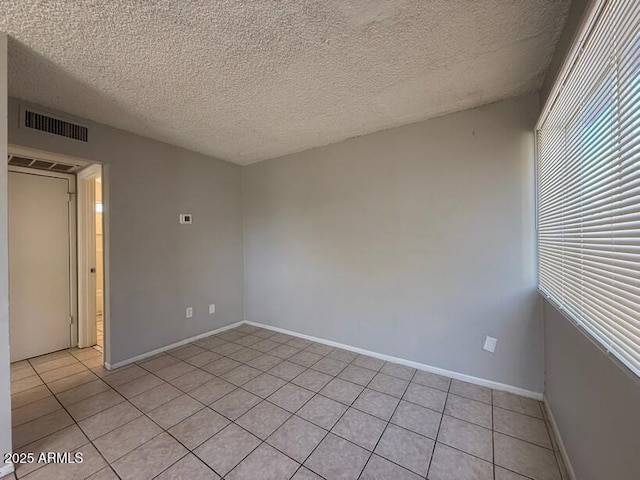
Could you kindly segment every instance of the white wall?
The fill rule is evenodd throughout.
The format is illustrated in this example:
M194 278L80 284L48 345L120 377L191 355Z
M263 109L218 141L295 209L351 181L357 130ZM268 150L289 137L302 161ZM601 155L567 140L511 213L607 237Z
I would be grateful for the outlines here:
M543 386L543 356L541 306L536 287L533 206L533 129L538 113L538 96L534 94L256 164L244 169L245 264L245 304L247 319L539 392ZM494 355L481 350L487 333L500 339Z
M242 173L239 166L96 123L79 120L89 127L89 142L85 143L26 128L19 128L19 108L26 103L10 97L9 102L9 143L103 162L106 166L104 192L108 207L104 217L108 219L110 267L110 307L111 329L106 331L105 342L111 345L111 356L106 361L113 364L160 347L244 319L243 297ZM178 225L179 213L191 213L194 217L193 225ZM194 318L185 319L185 309L188 305L194 307ZM208 315L208 304L216 304L216 315Z
M11 451L11 409L9 355L9 326L8 303L8 241L7 218L7 86L7 38L5 34L0 32L0 455ZM0 475L6 472L6 467L0 458Z

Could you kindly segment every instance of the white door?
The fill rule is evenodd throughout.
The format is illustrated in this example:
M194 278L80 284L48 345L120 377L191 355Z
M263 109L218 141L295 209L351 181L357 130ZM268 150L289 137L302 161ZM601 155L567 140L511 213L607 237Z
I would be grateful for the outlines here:
M70 318L70 278L69 179L9 171L8 187L9 213L9 280L10 342L11 362L40 355L70 347L71 341Z

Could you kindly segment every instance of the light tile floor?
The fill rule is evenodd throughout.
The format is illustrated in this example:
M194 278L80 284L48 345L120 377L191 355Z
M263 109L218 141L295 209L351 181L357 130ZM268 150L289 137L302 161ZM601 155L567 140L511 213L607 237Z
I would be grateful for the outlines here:
M540 402L458 381L264 329L245 325L110 372L101 367L101 354L93 349L71 349L12 364L12 392L13 444L16 452L82 452L85 460L80 464L18 464L16 474L18 479L146 479L315 480L381 480L429 479L434 480L567 480L565 473Z

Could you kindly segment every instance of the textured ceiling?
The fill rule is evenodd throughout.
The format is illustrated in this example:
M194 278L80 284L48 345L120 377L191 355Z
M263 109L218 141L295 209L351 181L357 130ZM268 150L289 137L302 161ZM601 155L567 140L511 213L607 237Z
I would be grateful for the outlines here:
M250 163L534 91L540 87L568 11L569 0L244 0L193 1L179 0L60 0L56 1L0 0L0 29L9 34L9 87L10 95L237 163Z

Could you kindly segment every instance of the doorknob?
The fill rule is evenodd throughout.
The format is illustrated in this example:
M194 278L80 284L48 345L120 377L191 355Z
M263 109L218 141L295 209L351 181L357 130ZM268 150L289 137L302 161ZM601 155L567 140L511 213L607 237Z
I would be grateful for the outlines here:
M96 272L96 268L90 268L90 273L94 273Z

